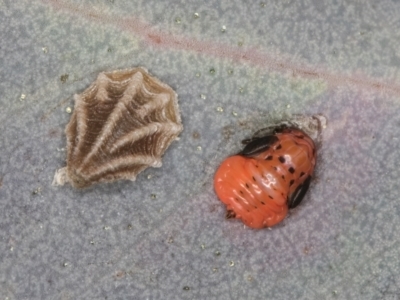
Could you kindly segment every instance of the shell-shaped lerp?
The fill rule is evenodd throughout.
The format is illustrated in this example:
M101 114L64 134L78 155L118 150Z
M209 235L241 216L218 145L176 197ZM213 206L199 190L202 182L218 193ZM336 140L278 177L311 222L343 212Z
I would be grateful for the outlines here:
M62 185L67 182L78 188L86 187L98 182L109 182L121 179L135 180L137 174L149 166L160 167L162 155L183 129L179 112L176 93L167 85L148 74L147 70L140 68L100 73L94 83L82 93L74 96L75 104L74 111L65 131L67 138L67 166L57 171L54 177L53 185Z

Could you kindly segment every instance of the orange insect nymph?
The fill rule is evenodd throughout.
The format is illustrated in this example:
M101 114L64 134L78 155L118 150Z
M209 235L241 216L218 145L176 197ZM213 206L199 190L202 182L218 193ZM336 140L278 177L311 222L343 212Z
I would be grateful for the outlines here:
M316 148L313 140L304 132L296 127L281 126L261 136L257 136L245 142L248 143L241 152L226 159L217 170L214 180L214 187L218 197L227 207L227 218L237 218L242 220L244 224L252 228L261 228L274 226L285 218L289 209L293 208L300 204L309 187L316 163Z

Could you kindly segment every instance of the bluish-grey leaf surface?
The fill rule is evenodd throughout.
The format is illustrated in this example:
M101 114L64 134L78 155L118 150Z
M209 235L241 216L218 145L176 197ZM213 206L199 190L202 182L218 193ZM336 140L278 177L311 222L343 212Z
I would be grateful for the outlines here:
M0 240L0 299L400 299L400 188L399 183L400 135L400 3L396 1L267 1L217 0L213 1L154 0L110 1L42 0L1 0L0 5ZM70 186L55 187L51 185L55 170L65 165L66 154L64 130L73 109L73 95L81 92L94 81L99 72L141 66L177 91L184 127L179 141L173 143L164 156L162 168L145 170L136 180L97 185L84 190L76 190ZM224 220L225 209L214 193L212 184L214 171L225 157L241 150L240 141L271 122L288 115L322 113L329 120L319 149L316 176L302 204L281 224L270 230L254 230L244 227L240 221Z

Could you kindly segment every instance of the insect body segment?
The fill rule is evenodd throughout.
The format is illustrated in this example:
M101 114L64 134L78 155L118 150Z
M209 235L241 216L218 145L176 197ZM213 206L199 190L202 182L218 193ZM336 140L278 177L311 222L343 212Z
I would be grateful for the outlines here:
M279 127L266 135L250 139L242 151L238 154L227 158L221 165L217 171L214 180L215 189L219 198L227 207L227 217L241 219L248 226L254 228L261 228L274 226L285 218L289 208L294 208L300 203L308 189L316 161L316 152L313 140L301 130L293 127Z

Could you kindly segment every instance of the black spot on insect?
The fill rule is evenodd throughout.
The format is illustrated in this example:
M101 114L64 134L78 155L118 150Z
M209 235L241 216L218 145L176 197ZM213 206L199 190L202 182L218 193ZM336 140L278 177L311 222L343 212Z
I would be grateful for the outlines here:
M247 188L251 188L250 187L247 183L245 184Z
M294 184L294 180L292 180L294 179L290 180L289 186L292 186Z
M285 176L283 175L280 177L284 180L285 180Z
M232 210L227 210L226 214L225 218L226 216L226 220L227 219L235 218L236 217L236 213Z
M261 204L264 205L265 205L265 202L261 201Z
M300 173L300 177L301 177L306 173L302 172Z
M284 124L281 125L275 128L273 132L276 134L277 133L281 133L285 131L289 130L288 126Z
M253 181L256 182L256 180L254 176L252 176Z
M239 199L237 198L234 199L238 202L239 202Z
M277 167L273 166L273 168L276 172L277 171Z
M285 163L286 160L285 159L283 156L279 156L278 160L282 163Z
M271 160L274 158L272 157L274 156L270 155L266 157L265 160Z
M298 138L303 139L304 139L304 135L298 135Z
M313 156L315 156L315 148L313 148Z
M244 194L242 190L238 191L243 195Z
M269 149L271 145L272 145L278 141L277 137L273 135L268 135L266 136L254 138L247 140L246 141L247 144L242 151L237 154L247 157L252 157L257 155Z
M307 191L309 187L311 179L311 176L309 176L292 194L288 199L288 204L289 208L294 208L298 205L299 205Z
M270 199L274 199L270 194L269 197Z
M292 167L291 167L288 169L291 174L293 174L295 171L296 170Z
M276 150L278 150L282 148L281 144L279 144L276 148Z

